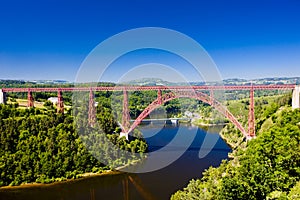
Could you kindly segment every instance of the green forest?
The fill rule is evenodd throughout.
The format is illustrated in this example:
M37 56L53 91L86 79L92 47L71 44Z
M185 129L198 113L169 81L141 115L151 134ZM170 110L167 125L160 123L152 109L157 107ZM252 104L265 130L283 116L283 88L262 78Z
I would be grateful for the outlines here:
M136 137L128 141L124 137L120 138L118 134L114 134L112 130L119 130L111 114L97 113L99 117L99 125L102 129L86 125L84 135L79 136L72 114L72 110L64 114L57 114L53 105L43 109L32 108L28 109L19 109L17 104L11 104L9 105L0 105L0 186L12 185L16 185L35 182L40 183L46 183L68 179L81 177L84 173L91 172L97 173L130 163L130 162L142 158L135 155L137 153L142 156L147 149L146 141L141 138L139 133L135 133ZM120 155L111 155L110 142L133 155L130 158L116 159L112 156L120 157ZM93 144L90 148L102 149L101 157L105 164L100 162L87 150L88 148L82 141L92 139ZM111 113L107 107L105 112ZM107 138L111 141L107 142ZM105 123L108 121L112 123Z
M256 98L255 112L256 118L256 131L257 137L249 141L242 140L241 134L229 123L222 131L223 138L231 144L233 151L230 159L222 162L220 166L216 168L211 167L203 173L202 179L191 180L187 187L173 194L171 200L202 199L208 199L212 200L219 199L282 199L286 200L295 199L300 199L300 109L292 110L290 106L290 95L284 95L278 98L268 97ZM247 121L247 103L243 100L228 102L228 109L237 116L240 112L240 120L245 125Z

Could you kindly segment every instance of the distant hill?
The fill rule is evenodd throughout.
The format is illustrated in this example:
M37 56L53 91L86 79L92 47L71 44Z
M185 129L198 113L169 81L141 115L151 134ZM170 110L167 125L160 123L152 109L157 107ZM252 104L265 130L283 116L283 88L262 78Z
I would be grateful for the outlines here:
M0 88L20 87L50 87L55 84L60 85L60 86L70 84L69 82L62 80L26 80L16 80L0 79Z
M256 84L263 84L267 85L274 84L296 84L294 83L300 84L300 77L274 77L272 78L265 78L253 79L249 80L236 78L227 79L223 80L223 84L226 85L250 85L251 83ZM128 82L124 82L123 84L130 85L138 85L143 86L147 85L148 86L163 85L167 86L180 85L187 85L187 83L179 82L176 83L167 81L157 78L143 78L141 79L133 80ZM201 81L203 82L191 82L188 84L193 85L214 85L218 83L214 82L205 82Z
M61 84L70 83L70 82L63 80L32 80L34 81L29 81L37 84Z
M179 83L176 83L165 81L161 79L157 78L141 78L143 79L138 79L127 82L121 83L127 85L131 85L148 86L152 86L163 85L167 86L176 85Z
M300 82L300 77L275 77L271 78L263 78L246 80L244 79L226 79L223 81L224 85L248 85L252 83L255 84L262 84L266 85L275 84L295 84L295 83L299 84Z
M247 80L246 79L232 78L223 80L222 84L227 85L249 85L252 83L257 85L260 84L270 85L271 84L300 84L300 77L273 77L269 78L262 78ZM161 85L168 86L172 86L189 85L187 84L194 85L214 85L219 84L221 83L211 82L205 82L201 81L197 82L189 82L188 84L184 82L171 82L158 78L143 78L139 79L133 80L127 82L123 82L122 85L127 85L150 86L157 86ZM65 84L71 84L70 82L63 80L30 80L32 81L24 80L10 80L0 79L0 88L3 87L13 87L19 85L27 86L32 85L44 85L45 87L54 84L64 85ZM112 83L108 83L114 85L116 85Z

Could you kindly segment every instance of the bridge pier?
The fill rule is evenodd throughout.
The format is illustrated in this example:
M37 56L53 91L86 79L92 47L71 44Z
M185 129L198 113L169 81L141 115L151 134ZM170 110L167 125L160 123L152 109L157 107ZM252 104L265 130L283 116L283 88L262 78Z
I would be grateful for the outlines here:
M6 104L6 92L4 92L1 88L0 90L0 104Z
M27 108L34 107L34 100L32 94L32 93L28 88L28 99L27 97L28 101L27 107L29 107Z
M58 90L58 98L57 109L57 113L64 113L64 105L63 101L62 92L61 90Z
M130 127L130 116L128 104L128 93L124 88L123 93L123 102L122 119L122 126L123 132L127 132ZM128 138L128 135L127 136Z
M248 124L248 132L247 141L250 137L251 138L255 137L255 122L254 105L254 93L253 84L250 90L250 103L249 107Z
M162 102L162 93L160 89L159 89L157 93L158 104L159 103L161 106Z
M89 125L93 127L95 125L96 121L96 112L95 108L94 95L92 89L90 89L89 98L89 104L88 117L88 121Z
M292 102L292 108L295 109L300 108L300 85L296 85L298 86L295 86L294 91L293 89Z

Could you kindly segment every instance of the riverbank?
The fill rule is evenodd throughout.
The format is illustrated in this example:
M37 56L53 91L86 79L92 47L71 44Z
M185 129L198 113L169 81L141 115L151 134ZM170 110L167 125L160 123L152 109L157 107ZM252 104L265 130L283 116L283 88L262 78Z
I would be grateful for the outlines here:
M202 119L194 118L191 120L191 124L198 126L208 127L215 126L224 126L228 124L228 122L224 122L214 123L204 122ZM206 120L204 121L208 121L210 120Z
M111 170L104 170L100 172L88 172L81 174L77 174L75 178L55 178L53 182L45 183L31 182L33 183L25 183L18 185L11 186L9 185L0 187L0 190L5 189L17 189L33 187L37 187L52 186L60 184L64 184L68 182L80 181L84 179L102 176L111 176L115 175L126 174L127 172L121 170L128 168L128 167L136 165L142 162L142 160L135 160L128 164L124 165L116 168L117 169Z
M90 172L82 174L80 174L75 178L66 179L52 182L50 183L35 183L37 182L29 183L24 183L20 185L14 186L4 186L0 187L0 190L11 190L27 188L34 188L45 187L49 187L66 184L67 183L73 183L84 180L85 179L96 177L105 176L113 176L123 174L127 173L126 172L111 170L105 170L105 171L98 173L94 173Z
M64 184L68 182L71 182L80 181L84 179L102 176L110 176L124 174L128 173L122 170L127 168L131 166L134 166L142 162L142 160L134 160L130 163L116 168L117 169L111 170L104 170L100 172L88 172L81 174L77 174L76 177L70 178L56 178L51 182L40 183L36 182L27 183L23 183L19 185L12 185L2 186L1 185L0 190L5 189L19 189L24 188L37 187L52 186L60 184Z
M194 123L193 121L192 124L198 126L203 127L207 127L220 126L224 126L228 124L229 123L210 123L196 122Z

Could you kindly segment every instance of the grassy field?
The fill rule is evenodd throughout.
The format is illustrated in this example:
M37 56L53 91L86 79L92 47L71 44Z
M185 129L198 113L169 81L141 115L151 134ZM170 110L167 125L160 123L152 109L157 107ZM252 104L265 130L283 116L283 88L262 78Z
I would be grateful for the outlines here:
M18 103L19 105L18 109L19 108L22 109L26 109L28 104L28 100L26 99L14 99L12 102L11 99L8 99L7 103L9 104ZM34 107L37 108L42 109L46 109L46 106L45 108L44 103L46 102L34 101ZM71 107L72 106L68 106L64 105L65 110L66 109L70 109ZM53 106L56 108L56 105Z

